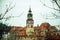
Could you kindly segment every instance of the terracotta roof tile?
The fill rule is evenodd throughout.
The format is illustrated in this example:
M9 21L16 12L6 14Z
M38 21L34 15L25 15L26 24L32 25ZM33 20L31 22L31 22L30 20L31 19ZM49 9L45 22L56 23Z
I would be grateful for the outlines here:
M19 30L25 30L25 28L23 27L14 27L10 29L14 31Z
M26 32L24 31L22 31L18 33L17 36L27 36Z

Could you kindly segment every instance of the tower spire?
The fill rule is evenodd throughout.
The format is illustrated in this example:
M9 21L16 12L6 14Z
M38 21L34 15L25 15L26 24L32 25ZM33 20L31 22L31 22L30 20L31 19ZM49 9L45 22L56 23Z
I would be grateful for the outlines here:
M31 5L29 8L29 12L33 12L31 10Z
M33 27L34 22L33 17L32 10L31 12L31 7L29 7L29 10L27 15L26 26L31 27Z

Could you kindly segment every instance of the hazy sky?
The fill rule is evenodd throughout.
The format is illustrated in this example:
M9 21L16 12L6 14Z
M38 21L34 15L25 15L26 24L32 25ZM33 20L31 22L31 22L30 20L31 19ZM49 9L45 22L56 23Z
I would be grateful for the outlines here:
M59 25L60 24L60 19L54 19L53 15L51 14L52 11L53 13L59 13L57 12L55 10L53 11L52 9L46 7L41 4L40 0L15 0L12 2L12 0L0 0L0 13L4 13L5 10L6 9L6 4L8 4L11 3L11 6L15 5L15 7L12 10L8 12L6 16L9 16L9 15L16 16L20 15L20 17L12 18L6 22L4 23L9 23L9 25L15 25L15 26L25 26L26 25L27 14L28 14L29 7L31 6L32 14L33 14L33 19L34 19L34 25L37 25L38 24L40 25L42 22L49 22L51 25ZM45 2L48 6L53 7L51 2L48 0L45 1ZM49 18L51 18L51 19L44 19L49 16ZM41 1L44 2L44 0ZM52 19L53 18L53 19Z

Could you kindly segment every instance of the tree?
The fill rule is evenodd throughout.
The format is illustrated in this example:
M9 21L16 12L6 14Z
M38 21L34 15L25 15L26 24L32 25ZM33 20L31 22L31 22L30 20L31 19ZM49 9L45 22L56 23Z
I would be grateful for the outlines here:
M42 5L48 8L52 9L60 13L60 0L49 0L53 5L52 6L56 5L55 6L57 7L51 7L46 4L45 1L46 1L48 0L43 0L45 2L41 2L43 1L41 0L40 0L41 4L44 4ZM51 12L52 15L53 13L53 15L56 19L59 18L60 18L60 16L59 16L55 13Z
M21 13L20 15L16 16L11 16L13 15L6 17L5 17L7 13L15 7L15 4L13 5L12 6L10 5L14 3L12 2L7 5L5 6L7 6L4 13L0 13L0 20L6 19L4 20L6 21L10 19L10 18L19 17L23 14ZM0 22L0 40L1 40L2 36L4 33L8 33L10 31L11 27L6 25L7 24L4 24Z
M8 4L6 4L6 8L4 13L0 13L0 20L4 19L7 20L12 17L14 16L10 16L5 18L5 15L16 6L14 5L12 6L10 5L14 3L12 2Z
M60 2L59 4L60 0L52 0L58 7L60 10L60 4L59 6ZM59 2L58 3L58 1L59 1Z
M11 2L10 4L5 6L9 6L4 10L6 11L2 14L1 12L0 15L0 20L6 19L5 20L5 21L9 19L10 18L15 17L13 16L5 17L6 14L15 7L15 5L11 6L12 3ZM10 27L5 24L4 24L0 22L0 40L1 40L2 36L4 33L4 32L7 33L10 31Z
M5 24L1 23L0 24L0 40L1 40L2 36L4 33L4 32L7 33L9 32L11 28Z
M47 5L43 2L40 0L40 1L43 5L43 6L53 9L57 11L60 11L60 0L50 0L51 3L53 4L53 3L58 6L59 9L51 7Z

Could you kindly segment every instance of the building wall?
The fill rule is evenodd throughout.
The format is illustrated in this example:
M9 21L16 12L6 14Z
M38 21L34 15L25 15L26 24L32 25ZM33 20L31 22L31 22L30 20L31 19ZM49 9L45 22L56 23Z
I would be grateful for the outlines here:
M19 37L15 40L37 40L37 37L31 37L33 38L29 37Z

